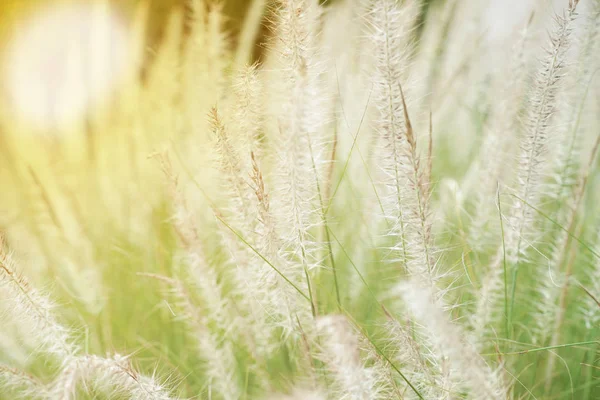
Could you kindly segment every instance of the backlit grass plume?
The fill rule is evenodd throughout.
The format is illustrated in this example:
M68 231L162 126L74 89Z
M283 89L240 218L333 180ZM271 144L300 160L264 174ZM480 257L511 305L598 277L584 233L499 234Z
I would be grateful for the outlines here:
M158 45L145 41L151 4L141 1L125 26L130 67L111 93L71 122L59 118L46 128L33 125L17 112L19 104L0 86L0 272L0 399L92 399L323 400L444 399L448 400L593 399L600 397L600 258L598 149L600 145L599 0L556 0L556 9L522 1L519 7L495 1L345 0L253 0L241 27L232 26L226 1L192 0L170 12ZM69 76L69 86L53 85L53 98L66 98L76 77L97 76L102 70L99 48L91 71ZM72 70L81 56L71 43L50 67L59 70L62 55ZM117 3L99 0L94 16L106 20ZM6 32L26 29L26 23L11 19ZM102 43L102 32L94 32L92 43Z

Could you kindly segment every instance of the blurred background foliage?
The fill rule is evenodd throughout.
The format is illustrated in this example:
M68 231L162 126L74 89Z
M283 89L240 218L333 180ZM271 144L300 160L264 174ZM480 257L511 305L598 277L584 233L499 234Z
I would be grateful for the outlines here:
M56 4L67 3L91 3L95 0L2 0L0 4L0 38L3 42L14 27L18 27L21 20L42 7L49 7ZM154 48L163 36L168 17L171 11L178 7L184 11L185 16L189 21L191 0L151 0L148 25L148 43ZM225 15L228 17L227 26L234 39L240 27L247 10L252 0L215 0L223 3ZM132 18L136 7L140 0L111 0L111 5L121 13L129 22ZM439 0L423 0L423 6L426 11L430 4ZM255 56L259 56L261 51L260 39L256 47ZM336 0L320 0L325 5L336 2ZM265 26L262 34L267 34L268 30ZM426 12L422 14L424 20Z

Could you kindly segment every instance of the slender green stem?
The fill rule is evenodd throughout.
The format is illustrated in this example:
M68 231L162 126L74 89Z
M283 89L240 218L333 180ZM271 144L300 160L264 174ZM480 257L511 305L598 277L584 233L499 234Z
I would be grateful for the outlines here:
M308 144L311 157L312 166L313 172L315 176L315 181L321 210L322 222L324 226L324 230L326 235L326 241L328 249L328 253L330 260L331 265L333 272L334 282L337 304L339 309L341 310L341 304L339 288L336 267L332 249L329 235L329 231L327 221L327 209L325 209L322 193L321 186L319 180L313 153L312 145L309 138ZM308 272L306 270L307 277L308 281ZM310 291L310 285L309 288Z
M505 330L506 338L509 339L510 337L510 333L509 328L512 322L511 320L512 314L508 315L508 292L507 273L506 252L503 220L500 196L500 187L498 182L497 193L497 202L501 232L503 259L504 290L504 301L505 323Z
M525 200L514 194L509 195L516 198L535 211L541 215L552 223L565 232L574 240L575 240L582 246L587 250L594 256L600 260L600 254L591 247L576 236L567 229L565 228L559 223L548 215L536 207L532 205Z
M331 234L336 241L340 247L340 248L350 263L362 282L365 286L375 301L376 301L382 308L383 306L378 300L375 294L366 281L364 277L357 267L356 265L349 255L344 247L337 237L333 232L334 231L330 231Z
M381 349L373 340L363 328L357 322L352 319L352 316L347 313L347 315L352 321L355 326L370 343L376 351L390 366L407 384L419 398L423 400L425 399L419 391L402 372L385 354Z
M513 352L509 352L503 353L499 352L482 354L482 356L499 356L516 355L520 355L555 349L566 348L571 347L588 345L593 344L599 344L599 341L594 340L592 341L587 341L574 343L557 345L553 346L548 346L539 348L529 349Z
M279 275L299 293L303 297L310 302L312 307L312 294L309 298L301 289L292 282L268 260L257 250L249 243L234 229L225 221L220 216L216 215L214 216L229 229L236 236L256 254L266 263Z

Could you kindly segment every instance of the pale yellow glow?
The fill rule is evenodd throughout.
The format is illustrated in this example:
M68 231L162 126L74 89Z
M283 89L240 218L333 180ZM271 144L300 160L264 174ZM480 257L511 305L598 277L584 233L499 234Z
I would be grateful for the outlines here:
M36 128L57 130L80 119L110 94L124 77L129 64L129 49L130 37L124 24L103 2L95 5L69 5L57 6L43 10L24 21L10 41L4 61L6 96L18 119Z

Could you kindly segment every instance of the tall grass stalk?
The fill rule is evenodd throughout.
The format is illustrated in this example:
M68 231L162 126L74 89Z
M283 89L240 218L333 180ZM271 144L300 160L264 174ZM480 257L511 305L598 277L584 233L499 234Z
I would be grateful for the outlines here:
M557 0L558 13L535 6L510 9L510 23L495 24L502 7L475 0L428 3L417 0L252 0L242 26L232 27L223 1L190 0L170 12L159 43L145 39L153 27L153 2L138 2L127 25L130 66L117 89L71 124L56 121L42 132L19 114L13 98L0 86L0 300L0 399L186 399L229 400L440 399L453 400L593 398L599 397L600 258L598 168L600 97L599 1ZM89 35L96 52L90 72L74 70L80 55L70 43L56 62L64 56L68 80L52 94L62 98L88 77L101 80L106 27ZM116 6L106 0L94 6L94 22L106 21ZM6 22L7 32L28 28L13 17Z

